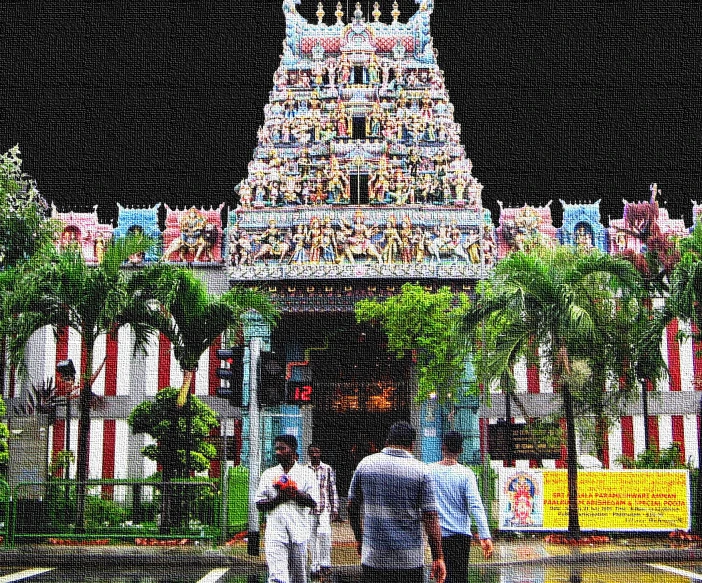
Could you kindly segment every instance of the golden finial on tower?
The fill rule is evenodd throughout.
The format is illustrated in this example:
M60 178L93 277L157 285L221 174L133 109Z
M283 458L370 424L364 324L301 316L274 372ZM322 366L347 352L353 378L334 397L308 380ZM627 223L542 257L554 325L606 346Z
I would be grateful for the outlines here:
M393 23L397 23L400 15L401 14L398 6L398 2L395 0L393 3L393 9L391 13L391 14L393 18Z
M343 20L344 13L342 9L342 4L341 2L337 2L335 15L337 18L337 23L342 23L342 18Z
M319 2L318 5L317 12L316 10L316 15L318 19L318 24L322 24L323 19L325 14L322 3L323 2Z
M379 20L381 16L380 6L378 2L374 2L374 9L372 14L374 18L375 22L379 22Z

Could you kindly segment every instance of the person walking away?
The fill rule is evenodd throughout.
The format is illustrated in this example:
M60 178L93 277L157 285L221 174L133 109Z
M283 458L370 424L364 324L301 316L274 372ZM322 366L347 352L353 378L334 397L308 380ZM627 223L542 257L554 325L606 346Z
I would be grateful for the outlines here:
M331 522L339 519L339 502L336 484L335 472L331 466L321 461L322 451L320 447L312 443L308 448L309 463L307 467L313 471L317 477L320 495L318 504L311 512L311 536L308 545L311 556L311 571L312 577L329 575L331 571L331 557L332 535Z
M429 465L437 499L443 549L447 572L446 583L463 583L467 582L469 555L471 540L471 516L475 522L484 557L488 559L492 556L493 547L487 518L477 485L476 477L472 470L458 462L458 457L462 453L463 435L456 431L449 431L444 434L442 441L442 460Z
M267 513L264 545L269 574L268 583L306 583L306 563L307 553L306 546L310 535L309 512L319 503L319 491L317 479L314 472L297 462L297 438L291 435L280 435L274 438L275 455L279 465L265 470L261 476L255 498L258 510Z
M437 505L428 466L412 457L413 445L417 431L407 422L396 422L389 430L384 449L361 460L353 475L348 494L348 509L349 519L357 544L357 551L361 558L364 583L424 583L424 542L422 536L422 524L427 536L432 555L431 576L437 583L443 583L446 571L442 551Z

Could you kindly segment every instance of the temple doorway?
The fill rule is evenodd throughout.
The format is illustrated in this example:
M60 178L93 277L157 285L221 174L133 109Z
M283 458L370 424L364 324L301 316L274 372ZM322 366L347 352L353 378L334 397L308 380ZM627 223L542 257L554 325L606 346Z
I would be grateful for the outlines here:
M400 361L386 352L386 340L384 334L370 327L353 326L324 351L316 352L310 360L314 382L315 401L312 432L313 441L321 447L324 453L324 459L334 467L337 473L337 484L340 496L345 497L353 473L359 461L364 457L383 448L387 432L394 421L410 418L410 400L408 396L408 363L404 360Z

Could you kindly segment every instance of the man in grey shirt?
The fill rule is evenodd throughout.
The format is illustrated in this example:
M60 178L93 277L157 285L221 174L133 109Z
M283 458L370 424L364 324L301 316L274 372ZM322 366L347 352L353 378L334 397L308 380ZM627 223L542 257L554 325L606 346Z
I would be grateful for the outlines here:
M352 478L348 496L348 510L350 523L357 543L357 551L360 556L365 583L423 583L424 545L422 535L422 523L426 532L432 556L431 576L438 583L443 583L446 573L441 544L441 534L433 486L427 465L413 458L412 451L416 430L406 422L397 422L390 428L384 449L379 453L368 456L360 462Z

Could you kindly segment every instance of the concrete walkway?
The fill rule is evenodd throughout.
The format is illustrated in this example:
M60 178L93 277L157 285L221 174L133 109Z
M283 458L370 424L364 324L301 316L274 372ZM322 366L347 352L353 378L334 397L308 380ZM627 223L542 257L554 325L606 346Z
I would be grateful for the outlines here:
M173 547L146 547L127 544L104 546L57 546L45 544L23 544L11 549L3 549L0 553L0 565L23 566L43 566L90 565L111 566L129 563L141 565L179 565L226 566L242 573L260 572L265 570L265 558L262 547L260 556L252 557L247 554L246 542L240 542L233 545L214 548L200 545L192 545ZM472 547L470 563L475 566L493 566L544 564L548 565L585 564L615 561L619 563L662 561L702 560L702 545L694 542L684 547L675 547L665 538L618 539L611 543L589 546L571 546L545 543L542 536L527 536L520 538L496 538L493 559L485 562L478 547ZM348 522L333 524L333 540L332 561L338 573L354 578L360 571L353 535Z

